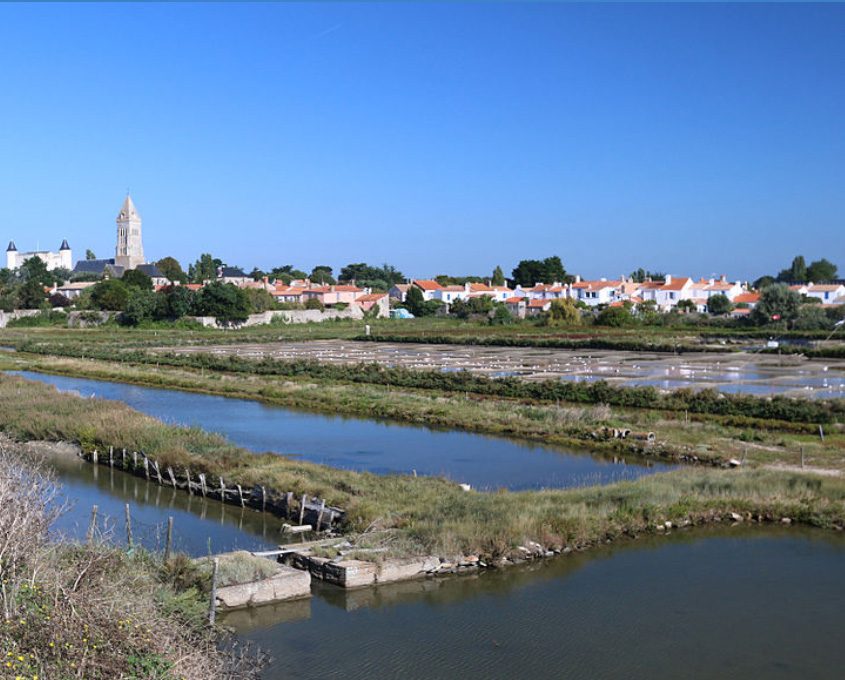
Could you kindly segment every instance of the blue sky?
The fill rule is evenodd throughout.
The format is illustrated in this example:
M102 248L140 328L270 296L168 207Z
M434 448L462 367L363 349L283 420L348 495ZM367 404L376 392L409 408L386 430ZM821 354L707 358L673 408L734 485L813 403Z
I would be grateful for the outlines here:
M615 276L640 266L680 274L751 277L785 267L795 253L832 259L845 271L845 5L373 4L286 4L0 5L0 238L15 239L20 250L56 246L66 237L80 257L89 246L100 256L113 256L115 216L128 186L144 219L145 248L150 259L172 254L186 264L204 250L243 267L390 262L409 275L488 273L498 263L509 272L519 259L559 254L568 270L588 276Z

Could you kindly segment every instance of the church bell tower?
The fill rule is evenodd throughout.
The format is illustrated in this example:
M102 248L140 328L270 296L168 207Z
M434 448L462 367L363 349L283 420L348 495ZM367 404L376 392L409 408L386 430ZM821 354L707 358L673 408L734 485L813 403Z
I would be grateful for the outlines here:
M115 265L128 270L133 269L139 265L145 263L142 240L142 221L129 194L127 194L116 220L117 228L117 240L115 258Z

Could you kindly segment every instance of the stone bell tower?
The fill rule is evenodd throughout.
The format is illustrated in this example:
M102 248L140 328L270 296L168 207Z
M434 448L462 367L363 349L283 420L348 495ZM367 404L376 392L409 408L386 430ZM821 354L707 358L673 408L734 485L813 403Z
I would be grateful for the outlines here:
M142 240L142 221L129 194L127 194L116 220L117 228L117 240L115 258L115 265L128 270L133 269L139 265L145 263Z

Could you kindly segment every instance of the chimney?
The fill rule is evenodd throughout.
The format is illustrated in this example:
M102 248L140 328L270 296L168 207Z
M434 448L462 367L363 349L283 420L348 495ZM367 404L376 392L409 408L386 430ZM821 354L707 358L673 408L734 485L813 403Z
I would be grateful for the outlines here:
M720 280L722 283L726 283L727 282L727 278L725 274L722 274L720 278Z
M580 275L576 275L575 278L575 283L580 283L581 281L581 277Z
M665 283L667 284L671 284L672 282L672 276L668 274L665 277Z

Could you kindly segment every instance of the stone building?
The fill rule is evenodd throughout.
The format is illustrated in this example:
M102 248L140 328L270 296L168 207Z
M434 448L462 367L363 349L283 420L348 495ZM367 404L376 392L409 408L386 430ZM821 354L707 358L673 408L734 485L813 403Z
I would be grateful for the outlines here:
M117 228L117 239L115 257L115 265L126 271L133 269L140 265L145 263L142 239L142 221L129 194L127 194L116 220Z

